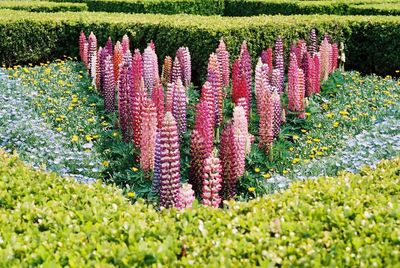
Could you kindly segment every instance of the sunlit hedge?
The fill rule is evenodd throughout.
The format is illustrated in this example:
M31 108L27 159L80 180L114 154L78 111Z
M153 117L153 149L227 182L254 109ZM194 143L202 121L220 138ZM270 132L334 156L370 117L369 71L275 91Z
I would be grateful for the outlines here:
M59 3L43 1L0 1L0 9L23 10L34 12L54 12L77 11L84 11L88 10L87 4L83 3Z

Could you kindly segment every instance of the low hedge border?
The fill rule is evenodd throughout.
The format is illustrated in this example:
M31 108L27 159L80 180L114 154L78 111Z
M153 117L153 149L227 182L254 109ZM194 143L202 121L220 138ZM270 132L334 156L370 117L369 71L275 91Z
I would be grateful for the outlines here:
M35 62L51 59L65 55L74 56L78 55L78 37L81 30L87 33L92 31L96 34L99 44L104 44L108 36L120 39L126 32L131 39L132 47L144 48L151 39L155 42L160 60L166 55L174 55L177 48L181 46L188 46L192 55L193 75L195 82L205 75L207 62L209 54L214 51L220 38L224 39L233 58L238 55L240 46L243 40L247 40L251 55L255 61L263 48L273 45L276 38L280 36L285 40L286 53L291 42L301 38L308 39L309 31L315 27L320 37L326 32L339 41L344 41L346 45L347 68L358 70L365 73L392 74L399 68L400 56L398 45L400 38L400 17L376 16L330 16L326 15L308 16L267 16L232 18L213 16L171 15L138 14L134 15L109 13L68 12L61 14L30 13L22 11L0 11L0 64L11 65L22 63Z
M233 267L242 266L317 267L326 266L357 267L391 267L399 263L399 233L400 207L398 201L400 197L400 158L381 162L374 171L366 167L358 176L347 172L335 178L326 178L295 183L288 190L245 203L231 202L225 204L226 209L216 209L199 206L181 212L174 209L159 212L141 202L130 205L117 188L100 184L85 185L58 177L54 174L35 171L27 167L15 156L8 156L0 151L0 223L2 227L0 235L0 266L9 267L51 266L90 267L95 266L142 267L146 265L163 265L185 267Z
M54 12L77 11L86 11L89 9L85 3L60 3L41 1L0 1L0 9L23 10L33 12Z
M395 15L399 16L400 14L400 3L383 3L381 4L364 4L351 6L352 12L357 14L364 15L373 15L371 14L380 15Z

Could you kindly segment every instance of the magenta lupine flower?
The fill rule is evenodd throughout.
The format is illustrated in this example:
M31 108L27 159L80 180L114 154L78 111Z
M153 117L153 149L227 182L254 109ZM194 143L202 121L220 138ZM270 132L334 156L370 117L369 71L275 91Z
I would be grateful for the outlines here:
M260 112L259 135L259 147L264 148L267 154L269 153L273 141L274 133L274 105L271 94L268 90L264 90L260 98Z
M219 72L217 57L213 52L209 57L208 68L207 81L211 84L214 95L214 106L215 124L219 125L222 121L223 99L223 93L222 88L221 81L219 80L221 76Z
M125 60L120 69L118 88L118 109L119 123L122 133L123 140L126 142L128 141L128 123L129 119L128 96L128 92L130 91L129 70L130 72L129 64L129 60Z
M209 114L209 118L212 119L212 129L214 129L215 123L215 110L216 112L215 105L215 95L213 89L213 88L210 82L206 81L203 86L201 92L201 102L204 102L207 106L207 110Z
M328 78L330 71L330 64L331 62L330 57L331 49L331 45L326 37L325 37L321 44L320 49L320 71L321 81L326 81Z
M268 74L270 78L272 76L273 64L273 52L272 48L267 48L267 49L262 51L261 54L261 60L263 64L267 64L269 72Z
M116 44L115 44L113 56L114 72L114 77L115 81L119 81L119 78L120 68L123 60L122 47L121 43L118 40Z
M320 93L320 83L321 79L320 74L320 57L319 53L316 53L313 57L314 68L313 71L313 79L314 83L313 92L316 93Z
M249 108L251 109L252 97L252 71L251 58L248 50L246 41L244 41L241 46L240 54L239 59L240 57L240 65L241 73L245 76L247 84L247 88L248 100L247 98Z
M202 135L199 130L193 129L190 140L190 164L189 177L189 181L193 186L194 191L198 194L202 193L201 192L202 182L202 173L204 161L208 154L206 153L204 140Z
M92 85L95 85L96 81L96 76L97 56L97 40L95 35L91 32L88 38L89 50L89 73L91 80Z
M109 37L104 47L104 49L106 49L108 54L113 55L113 45L111 37Z
M278 69L273 69L272 74L271 82L271 86L276 88L278 93L281 94L282 94L284 90L283 89L283 82L281 81L282 75L281 77L280 70Z
M158 195L160 190L160 186L161 166L161 156L160 137L160 132L158 131L157 130L155 148L154 167L153 175L152 188L152 192Z
M303 59L304 55L307 51L307 46L305 41L301 39L301 40L298 41L296 47L296 54L298 66L300 68L302 68Z
M142 57L140 51L137 49L135 49L132 59L132 80L134 87L134 92L138 92L142 81L143 79L143 66Z
M81 31L79 38L79 53L81 61L84 62L84 48L85 44L87 41L86 42L86 37L83 31Z
M122 43L121 41L122 47L122 54L125 55L125 54L129 49L130 51L130 42L129 37L125 34L122 39Z
M267 64L263 63L261 58L260 57L256 67L255 74L255 91L257 108L257 112L259 112L259 104L261 91L266 90L270 90L269 73L269 68Z
M310 53L306 52L304 55L303 60L303 66L305 85L305 93L307 97L310 96L314 93L314 88L313 90L314 85L313 81L313 77L312 77L315 72L314 68L314 64L311 56Z
M159 80L158 71L158 64L157 55L156 55L154 50L149 46L144 50L143 57L143 70L144 84L147 91L151 94L157 80L158 81Z
M97 54L96 69L96 80L95 84L96 88L100 93L101 91L101 63L102 47L99 47Z
M177 51L176 55L179 60L179 61L181 68L181 79L184 86L187 87L190 85L191 81L191 70L192 72L191 63L191 56L188 47L180 47Z
M168 208L177 206L179 200L180 182L180 162L179 139L177 125L173 116L170 112L166 112L162 128L160 134L161 164L160 189L160 206Z
M296 54L292 52L290 55L290 60L288 74L288 109L292 111L296 111L296 96L298 89L298 67Z
M179 57L175 57L173 64L172 71L172 80L170 80L174 83L176 83L178 79L181 79L182 77L181 64L178 58Z
M83 48L83 56L82 60L86 68L89 68L89 46L88 42L85 42Z
M304 119L305 117L305 112L304 102L305 94L304 75L302 69L299 69L298 72L298 83L296 95L296 111L299 112L298 117Z
M172 77L172 59L170 56L166 56L164 60L164 62L162 70L162 82L164 86L167 86L168 83L171 83Z
M132 127L133 131L133 141L136 147L140 149L141 135L141 129L142 115L144 107L145 102L146 104L147 98L147 93L144 88L144 84L142 79L141 87L140 85L138 92L135 93L134 103L131 105L133 106L132 111L132 119L133 123Z
M175 87L175 83L168 83L167 88L165 100L165 112L172 112L173 106L173 99Z
M284 48L283 43L281 38L278 38L275 43L275 68L279 70L280 72L280 80L282 84L282 85L278 87L279 89L282 88L283 90L284 86L284 77L285 73L284 64Z
M226 44L224 42L221 38L218 47L216 51L221 78L223 88L229 86L229 78L230 74L229 63L229 53L226 48Z
M182 210L187 208L191 208L194 200L195 199L194 192L192 189L192 185L187 183L184 183L181 187L179 192L179 196L177 206L176 204L177 209Z
M201 100L196 106L196 112L195 125L194 129L198 131L201 135L203 138L203 142L205 147L205 151L208 156L212 151L213 145L213 122L212 113L209 112L209 110L207 102L203 100Z
M114 73L112 59L110 55L108 55L105 60L104 63L104 72L103 76L104 86L104 99L105 111L108 112L112 112L114 111L115 99L115 88Z
M202 200L202 204L206 206L214 207L218 208L221 202L221 198L219 194L222 188L222 180L221 176L222 172L222 168L220 160L217 155L217 151L216 150L211 154L204 160L203 169L202 195L201 193Z
M312 57L317 53L317 38L315 29L312 29L310 33L310 42L309 51Z
M272 94L273 112L273 133L274 137L278 137L280 132L281 123L282 116L281 111L282 113L281 101L280 96L276 90L274 90Z
M154 44L153 40L152 39L148 45L148 47L149 45L151 49L155 52L156 52L155 42Z
M161 83L158 83L154 89L152 93L152 101L154 102L157 112L157 128L160 129L161 129L164 116L164 91Z
M186 94L186 90L182 83L182 82L179 78L174 89L173 98L172 113L177 123L180 138L182 139L183 135L186 131L186 101L187 97Z
M154 169L155 150L156 144L157 122L157 114L155 106L151 100L147 100L143 110L141 124L141 135L140 152L141 150L140 159L140 164L143 171L148 171Z
M332 57L331 62L331 68L330 72L332 73L333 72L337 69L338 65L338 61L339 55L338 47L336 43L333 43L331 47L331 52Z

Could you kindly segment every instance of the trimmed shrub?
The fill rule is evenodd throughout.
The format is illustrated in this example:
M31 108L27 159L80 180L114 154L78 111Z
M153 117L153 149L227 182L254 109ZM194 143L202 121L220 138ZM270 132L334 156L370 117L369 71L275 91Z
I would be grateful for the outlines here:
M77 11L84 11L88 10L87 4L81 3L58 3L42 1L0 1L0 9L23 10L34 12L54 12Z
M215 209L198 205L193 208L182 211L167 209L159 212L141 202L131 205L115 187L105 186L99 183L86 185L28 168L14 156L7 156L0 151L0 222L2 227L0 237L0 267L24 266L60 266L81 267L96 266L141 267L145 265L192 266L232 267L245 266L319 267L324 266L359 267L392 267L399 263L398 246L399 238L400 158L378 164L376 170L365 168L360 175L345 173L335 178L326 178L295 183L288 190L246 203L230 202L225 204L225 209Z
M354 5L350 7L350 11L354 14L367 15L396 15L400 15L400 3L383 3L379 4L366 4Z
M253 60L261 53L262 49L272 45L277 37L281 36L285 42L285 47L289 49L291 41L302 38L307 40L310 29L315 27L320 37L326 33L346 43L346 66L366 73L389 74L394 74L400 60L398 45L400 38L400 17L362 16L303 16L299 15L287 17L281 16L266 16L239 18L232 18L213 16L208 17L187 15L163 15L141 14L134 15L122 14L80 12L59 14L46 14L30 13L22 11L0 11L0 63L7 65L40 61L65 55L78 56L78 39L81 29L88 33L92 31L97 35L99 44L104 44L109 36L116 40L128 33L133 47L145 48L147 43L152 39L156 43L158 56L162 59L167 55L173 56L177 48L181 46L187 46L191 50L194 82L198 82L200 77L205 77L208 56L217 47L219 40L223 38L233 59L239 52L239 47L243 40L247 40L249 50Z

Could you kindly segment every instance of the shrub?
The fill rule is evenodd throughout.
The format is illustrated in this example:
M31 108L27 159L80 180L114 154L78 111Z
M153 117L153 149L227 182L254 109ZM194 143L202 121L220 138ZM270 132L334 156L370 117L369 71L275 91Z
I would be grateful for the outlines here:
M21 11L0 11L0 59L0 63L8 65L27 62L39 61L64 55L78 55L77 37L82 29L87 33L91 31L98 33L98 43L105 43L109 34L115 41L127 32L134 47L144 48L149 40L153 40L157 47L157 53L162 60L166 55L174 55L175 49L181 46L187 46L191 52L194 81L199 80L201 74L205 75L208 56L217 47L219 40L223 38L231 55L238 55L240 45L243 40L247 40L250 53L254 60L261 53L262 49L272 45L275 39L280 35L285 41L285 47L289 49L291 41L302 38L306 39L311 28L315 28L320 36L326 33L346 43L346 50L347 66L367 73L374 72L380 74L394 74L400 59L400 54L397 48L400 38L399 26L400 18L396 17L310 16L296 16L284 17L280 16L236 18L228 18L213 16L208 17L185 15L164 15L138 14L134 16L125 14L95 13L87 13L41 14L29 13Z
M42 1L0 1L0 9L24 10L32 12L54 12L77 11L84 11L88 10L87 4L81 3L58 3Z
M399 262L398 239L400 234L398 229L400 188L400 158L380 163L375 170L365 168L360 175L345 173L335 178L324 178L295 184L288 190L246 203L228 202L225 209L213 209L199 205L181 212L174 209L158 212L139 201L131 206L116 188L99 184L84 185L46 173L30 169L14 156L8 156L0 152L0 222L2 227L0 249L0 266L44 266L58 264L64 266L98 266L111 265L121 267L141 266L154 264L174 266L191 266L195 263L200 266L268 266L338 266L347 267L394 266Z

